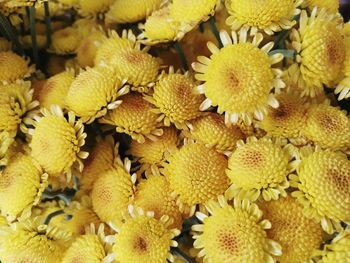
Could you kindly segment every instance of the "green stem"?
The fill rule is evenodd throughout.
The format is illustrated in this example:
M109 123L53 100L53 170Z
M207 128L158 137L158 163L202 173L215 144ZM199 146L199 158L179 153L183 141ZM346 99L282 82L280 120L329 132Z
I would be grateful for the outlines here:
M51 219L55 217L56 216L63 214L64 214L64 211L63 210L60 210L56 211L48 215L44 221L44 224L47 225L50 223Z
M288 30L284 30L280 32L277 36L275 42L275 48L282 49L286 48L285 47L285 43L284 43L289 33L289 31Z
M49 1L45 1L44 4L45 16L46 32L47 42L47 46L48 48L51 44L52 39L51 38L51 34L52 30L51 25L50 11L49 6Z
M184 70L187 71L189 69L187 60L184 52L180 44L178 43L180 42L174 42L174 47L176 51L180 57Z
M30 28L31 37L32 43L32 47L34 63L38 66L39 60L38 53L38 49L36 35L36 28L35 24L36 10L34 6L30 6L29 9Z
M223 46L220 36L219 32L216 26L215 18L213 16L209 19L209 23L210 29L214 35L217 40L219 47L222 48Z
M280 49L275 49L277 50L273 50L269 52L269 56L275 55L275 54L279 53L284 54L282 55L286 58L294 58L295 56L295 52L294 50Z
M190 263L194 263L196 262L181 250L177 247L172 247L174 248L171 248L172 253L176 255L177 256L181 257L185 262Z
M17 51L22 55L24 55L24 52L22 46L19 41L16 33L14 30L13 26L12 26L7 17L5 17L1 12L0 15L0 25L8 39L13 43Z

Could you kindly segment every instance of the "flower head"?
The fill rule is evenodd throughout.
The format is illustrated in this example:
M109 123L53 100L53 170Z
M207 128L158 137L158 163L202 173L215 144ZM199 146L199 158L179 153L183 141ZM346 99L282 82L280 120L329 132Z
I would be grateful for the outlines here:
M174 73L172 68L168 74L162 74L159 80L154 87L152 96L146 96L145 98L157 108L157 112L163 117L164 124L168 126L173 123L178 127L184 127L185 123L197 117L201 114L199 108L204 98L204 96L195 92L194 90L196 85L193 79L187 74L183 75L178 73Z
M0 52L10 51L11 49L11 42L9 41L5 38L4 37L0 37Z
M304 9L300 18L300 25L299 29L293 29L291 35L291 47L297 51L296 62L289 69L294 77L295 82L301 82L302 90L302 95L307 95L313 97L317 95L323 91L323 85L331 87L339 79L345 58L345 46L341 31L341 27L335 15L330 15L323 8L319 13L315 7L309 17Z
M11 51L3 51L5 52L0 52L0 82L15 82L16 80L23 79L30 76L30 74L34 72L34 66L29 66L29 60L27 60Z
M107 12L109 8L109 6L115 1L111 0L101 0L97 1L93 0L77 0L77 8L79 13L83 16L96 16L101 13Z
M34 86L34 96L39 102L41 107L49 109L53 105L57 105L61 107L61 108L65 108L64 100L67 95L70 86L74 79L75 75L73 70L66 70L47 79L42 85L38 85Z
M116 101L117 97L125 94L128 92L128 88L122 88L122 82L112 68L101 66L97 67L89 68L79 74L74 80L70 86L65 99L65 102L69 110L70 110L80 117L83 122L92 123L94 119L105 115L108 109L115 109L120 105L121 101Z
M236 30L243 26L251 27L253 32L260 30L270 35L278 31L290 29L296 22L293 17L300 13L300 9L298 8L303 1L301 0L284 0L279 2L272 0L261 2L257 2L253 0L242 1L226 0L226 6L230 15L226 21L227 24L234 30Z
M155 176L150 176L145 180L142 181L137 185L136 190L134 202L134 206L142 208L145 211L154 211L154 217L158 220L164 215L166 215L173 219L173 223L168 226L171 228L176 228L181 229L183 220L182 215L176 203L176 198L172 194L172 189L171 189L168 181L162 176L157 175Z
M8 215L12 218L20 217L22 213L30 213L32 206L38 204L41 198L42 193L48 184L48 175L44 173L31 157L23 154L17 154L13 157L12 157L4 170L0 172L0 208L2 213Z
M132 212L132 218L127 220L120 228L117 235L115 237L115 245L113 246L113 250L116 255L116 260L120 262L130 263L137 262L149 262L160 263L168 260L173 261L173 257L170 252L170 247L177 247L177 242L172 240L176 236L181 232L175 229L170 230L168 227L171 222L167 216L163 216L158 220L153 217L151 213L144 213L142 209L138 211Z
M343 73L344 77L338 84L335 90L335 94L339 94L338 100L341 100L350 97L350 23L348 23L349 30L348 37L344 40L345 42L345 54L346 54L344 62Z
M57 106L53 105L50 111L46 109L42 109L41 112L43 116L38 116L34 117L35 121L33 124L35 128L29 130L32 137L30 144L31 152L32 156L50 176L58 176L66 172L69 181L71 177L72 168L77 162L79 171L82 171L83 165L81 159L85 159L89 153L79 150L85 143L86 134L84 132L84 127L80 120L75 122L75 115L71 112L68 113L68 121L65 117L61 109Z
M63 55L76 53L77 49L78 49L81 38L81 36L76 28L72 27L66 27L66 28L55 31L52 35L52 42L49 51L53 53Z
M269 220L272 224L271 229L266 230L268 237L278 242L282 247L282 255L276 259L281 263L290 262L304 262L311 259L316 254L316 250L320 247L323 241L323 232L321 226L316 220L307 218L302 212L303 208L296 199L295 199L289 195L287 197L278 199L279 200L268 202L263 202L260 206L263 212L265 218Z
M239 143L237 148L229 159L227 174L230 179L232 184L227 192L227 196L230 198L247 199L255 201L262 195L263 199L268 201L272 199L277 200L281 194L281 196L286 196L286 192L285 189L289 187L287 175L292 172L294 167L292 162L294 149L292 145L288 144L284 146L277 141L275 142L265 137L259 140L254 137L249 137L245 145L243 142Z
M304 136L309 140L313 142L323 148L327 148L331 149L336 150L346 149L350 147L350 122L345 112L335 107L329 105L323 104L314 105L308 110L307 119L304 127L302 131Z
M117 109L112 110L108 112L106 116L101 119L101 122L117 126L116 127L117 132L125 133L130 135L134 139L141 143L145 141L145 136L160 135L162 134L162 130L157 129L159 126L159 114L154 112L155 109L153 105L144 99L141 94L137 93L131 93L121 97L122 103Z
M199 212L195 213L202 224L192 226L192 230L198 233L193 236L195 240L194 247L200 250L197 257L204 257L204 262L275 262L272 256L277 256L281 255L281 246L273 240L267 238L265 229L271 228L271 223L267 220L262 220L262 213L256 204L245 201L242 202L235 200L234 206L227 204L226 200L221 196L219 199L219 203L212 200L207 203L206 207L209 213L209 216Z
M324 8L328 11L332 13L338 13L339 9L339 0L305 0L303 6L305 6L311 11L312 11L314 7L318 7L320 9Z
M346 262L350 260L350 253L349 255L350 247L350 230L348 226L345 230L343 230L339 233L337 235L332 241L330 244L325 245L324 249L322 252L322 258L320 262L323 263L344 262Z
M166 159L169 163L165 164L164 173L170 185L170 187L179 197L179 199L183 204L191 206L198 204L203 204L210 199L215 198L219 195L224 193L228 186L229 182L228 178L225 173L227 166L227 158L213 149L205 147L203 144L197 143L184 144L185 145Z
M14 141L14 139L7 131L4 131L0 132L0 167L6 165L8 161L9 157L9 153L8 152L10 147Z
M193 63L193 67L198 73L195 78L204 82L199 88L199 92L203 92L207 98L202 104L200 110L207 110L211 105L218 106L217 112L221 113L225 112L225 123L236 123L241 115L245 122L250 123L254 114L256 118L263 119L268 104L276 108L278 107L278 103L271 92L272 88L284 88L284 83L280 78L281 74L281 70L272 68L273 64L277 63L283 59L283 55L278 53L269 57L268 53L272 48L274 44L270 42L261 48L259 46L263 39L260 33L256 34L251 42L247 40L248 35L246 30L242 29L239 33L232 31L232 39L225 30L219 33L224 46L221 50L209 41L208 47L213 54L209 58L201 56L198 57L199 63Z
M76 52L78 56L76 56L78 64L82 67L93 67L94 65L94 60L97 52L99 48L102 44L105 39L105 34L99 30L96 30L92 32L92 33L82 40Z
M328 233L332 233L339 225L340 221L350 222L350 202L349 198L350 186L350 162L344 154L337 152L333 152L329 150L317 150L311 153L303 153L300 165L297 169L297 175L290 175L291 186L299 189L291 194L295 197L304 205L303 211L306 216L316 219L321 222L323 229Z

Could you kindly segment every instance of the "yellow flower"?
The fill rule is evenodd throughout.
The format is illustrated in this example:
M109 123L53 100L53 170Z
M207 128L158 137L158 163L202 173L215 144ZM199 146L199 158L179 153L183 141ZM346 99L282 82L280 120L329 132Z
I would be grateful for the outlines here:
M266 115L263 121L257 125L261 128L266 131L269 135L278 137L291 138L295 138L300 136L300 132L305 125L306 121L306 115L307 105L304 100L300 98L299 94L291 92L281 92L275 96L279 103L279 107L275 108L269 107Z
M154 217L158 220L164 215L166 215L173 219L173 223L168 226L171 228L176 228L181 229L183 221L182 214L179 209L176 203L176 198L172 195L172 191L170 187L169 182L164 177L159 175L149 176L146 180L142 180L137 186L135 195L134 206L142 208L145 211L154 211Z
M38 85L34 86L34 96L39 102L41 107L49 109L53 105L57 105L61 107L61 108L65 108L64 100L67 95L70 86L74 80L75 74L73 70L66 70L47 79L42 85Z
M239 0L238 1L232 0L226 0L225 4L230 15L225 22L234 30L236 30L243 26L247 26L252 28L252 33L261 30L270 35L283 29L288 30L296 24L294 17L300 13L299 7L303 1L301 0L283 0L281 1L269 0L262 2L258 2L254 0L245 0L247 1Z
M192 237L195 239L194 248L199 249L198 257L204 257L204 262L252 262L250 263L275 262L272 256L277 256L281 255L281 246L276 242L267 238L265 230L271 228L271 223L267 220L262 220L262 213L256 204L245 201L241 202L236 200L234 202L234 206L229 205L221 195L218 203L212 200L207 203L206 207L209 213L209 216L199 212L195 213L199 220L204 223L192 226L192 231L198 232Z
M294 262L305 262L315 256L317 250L321 245L323 241L323 232L319 223L313 219L309 219L302 213L303 207L292 197L289 195L285 198L281 198L277 201L263 202L260 207L263 211L264 217L272 223L272 227L266 231L268 237L278 242L282 247L282 255L276 259L281 263Z
M225 169L227 168L227 160L225 156L210 148L205 147L203 144L197 143L191 143L185 145L179 150L173 154L168 158L168 164L165 164L164 173L170 184L170 188L174 190L183 204L191 206L198 204L203 204L210 199L215 198L226 190L229 184L229 180L225 173Z
M23 47L23 48L27 49L31 49L33 45L32 40L32 39L31 35L25 35L20 37L20 41ZM39 50L40 49L45 49L47 44L47 40L45 35L37 34L36 37L36 44Z
M93 148L89 154L88 158L84 162L84 166L81 177L80 182L80 186L79 190L84 191L91 191L93 184L99 177L99 175L111 169L113 169L113 165L116 159L119 158L118 151L118 144L116 144L111 136L107 136L104 140L98 140Z
M12 218L15 218L24 213L30 212L31 207L39 203L42 194L48 183L47 181L48 177L34 161L31 157L21 154L16 154L9 162L5 169L0 174L0 208L2 213L8 215Z
M4 52L12 50L11 49L11 42L6 39L7 38L0 37L0 52Z
M339 7L339 0L305 0L303 6L308 8L310 12L311 11L312 11L314 7L318 7L319 9L324 8L328 11L332 13L338 13Z
M349 35L345 40L345 57L343 71L344 77L338 84L338 85L335 90L335 94L339 94L338 100L341 100L350 97L350 32ZM350 25L349 28L350 30Z
M113 4L110 8L108 13L106 15L107 21L110 21L114 23L132 23L137 22L143 20L148 16L154 11L158 9L161 6L162 0L131 0L127 2L123 0L115 0Z
M58 176L65 172L69 182L72 175L72 166L78 163L78 170L81 171L83 167L81 159L85 159L89 153L79 150L85 143L86 133L84 133L84 127L80 120L75 121L75 115L71 112L68 113L68 121L64 116L62 110L57 106L53 105L50 111L46 109L42 109L41 112L43 116L36 116L33 124L35 128L29 130L32 137L30 144L31 152L32 156L50 176Z
M80 42L79 47L78 47L76 52L77 54L76 58L79 65L84 68L90 66L88 67L93 67L94 65L94 61L96 54L98 50L105 38L105 36L103 32L97 30L93 32L92 32L85 38Z
M28 220L16 223L13 228L9 228L3 231L2 235L0 237L0 260L3 262L19 263L23 262L40 263L44 262L57 263L61 263L62 258L65 251L69 245L70 237L69 233L57 228L47 225L41 224L37 218L33 220Z
M12 84L0 85L0 131L6 131L13 137L16 135L19 128L24 132L28 132L25 123L27 122L27 118L31 113L29 112L37 107L39 103L37 101L33 101L33 89L30 88L30 82L26 81L27 82L17 82Z
M116 261L126 263L143 262L162 263L168 260L173 262L173 257L170 252L170 247L177 247L177 242L171 239L180 234L180 230L174 229L170 230L168 227L171 222L167 216L162 216L160 220L155 219L150 213L145 213L141 210L139 214L132 214L132 218L127 220L121 227L115 237L115 245L113 246L113 250L116 255Z
M201 115L199 108L204 98L204 95L196 94L194 90L196 86L196 84L192 78L187 74L183 75L179 73L174 73L173 67L171 68L169 74L163 73L154 87L152 96L146 96L145 99L157 107L156 113L160 114L165 126L170 126L171 123L174 123L176 127L181 128L185 127L187 122Z
M71 245L66 251L62 260L62 263L75 263L80 262L99 263L103 260L106 255L103 244L100 240L98 236L94 234L87 234L78 237Z
M336 150L346 149L350 147L350 122L345 112L335 107L329 105L323 104L314 105L308 110L307 119L302 131L303 135L309 140L313 142L323 148L327 148L331 149Z
M153 112L155 108L154 108L152 104L148 102L143 98L141 94L137 93L131 93L121 97L122 103L117 109L112 110L108 112L106 116L101 119L101 123L106 123L117 126L116 127L117 132L129 134L131 137L141 143L145 142L145 136L153 138L153 134L159 136L162 134L162 130L156 128L160 126L158 121L159 115Z
M30 74L34 72L34 66L29 66L29 60L24 59L24 58L19 56L11 51L6 51L4 52L0 52L0 82L14 82L17 80L26 78L30 76Z
M350 262L350 253L349 255L350 247L350 229L348 226L346 229L341 231L332 241L330 244L326 244L324 250L322 254L323 254L321 261L318 262L322 263L346 262Z
M273 141L267 138L258 139L254 137L249 137L245 145L242 140L229 159L228 164L227 176L230 178L232 184L227 193L228 198L246 199L254 201L258 199L262 195L263 199L268 201L273 200L277 200L280 196L287 196L285 189L289 187L287 175L294 170L294 166L292 160L295 154L293 146L289 144L283 146L277 141Z
M172 151L176 149L178 141L178 134L177 130L173 127L167 127L163 129L163 134L155 140L147 139L142 144L134 140L131 142L129 151L127 152L137 159L142 165L139 172L146 172L146 176L150 173L157 171L158 167L162 167L166 158Z
M136 180L136 175L131 176L128 171L121 167L117 167L106 171L99 175L99 178L95 182L92 189L91 196L92 203L93 209L102 221L107 223L113 227L118 227L121 225L123 218L127 212L127 208L134 194L134 184Z
M327 150L320 150L310 153L303 153L300 166L297 169L297 175L290 175L290 181L292 186L299 189L291 194L295 197L305 206L303 212L307 217L314 218L321 222L323 229L328 233L332 233L334 228L339 229L341 221L348 223L350 222L350 162L344 154Z
M77 50L79 46L79 44L81 40L81 35L80 35L78 30L72 27L66 27L66 28L55 31L52 35L52 42L49 51L55 54L65 55L66 54L71 54L76 53Z
M222 152L233 151L236 147L237 141L245 137L243 133L239 127L234 125L226 126L224 121L224 117L216 113L209 113L191 121L189 126L190 130L189 132L186 132L186 135L194 140L205 144L206 146L215 148L217 150Z
M323 85L330 87L334 85L339 80L345 57L345 46L341 31L341 27L335 15L330 15L323 9L317 13L317 8L314 8L310 17L305 10L302 11L300 19L300 25L299 29L292 29L291 36L291 47L297 52L296 61L290 68L291 74L297 83L299 81L304 89L302 95L306 95L314 97L323 91Z
M96 52L96 54L94 60L94 65L96 66L100 64L100 63L109 64L114 54L125 48L134 48L134 47L138 48L139 44L136 43L136 38L130 29L129 31L123 30L122 35L120 36L114 31L110 31L109 33L109 37L104 39L99 47Z
M65 102L69 110L70 110L80 117L82 122L91 123L97 118L104 116L107 112L107 110L111 110L116 108L120 105L121 101L116 99L120 96L125 94L129 91L127 87L122 88L123 84L112 68L100 66L99 67L89 68L79 74L74 80L70 86L65 99Z
M14 139L7 131L4 131L0 132L0 167L6 165L8 161L9 156L7 155L9 154L8 151L14 141Z
M224 47L220 49L210 42L208 43L208 47L213 54L209 58L202 56L198 57L198 63L193 63L192 66L197 73L195 77L204 83L198 87L198 91L205 94L207 98L202 104L200 110L207 110L211 105L218 106L217 112L221 113L225 112L225 123L237 123L239 117L241 116L246 123L250 123L254 114L256 118L263 119L268 104L276 108L279 104L271 92L274 87L278 89L285 86L280 77L282 73L280 69L272 68L272 65L279 62L283 59L283 55L279 53L269 56L268 53L275 44L271 41L261 48L259 46L263 39L260 33L254 35L252 42L248 41L248 33L244 28L238 34L234 30L232 33L232 39L226 31L221 31L220 36Z
M216 10L220 5L220 1L216 0L196 0L192 1L182 0L173 0L171 5L169 5L170 17L179 22L186 24L191 24L196 25L203 21L208 20L212 16L213 16Z
M97 1L93 0L77 0L77 8L79 13L83 16L96 16L101 13L108 11L109 7L109 6L113 4L114 0L101 0Z

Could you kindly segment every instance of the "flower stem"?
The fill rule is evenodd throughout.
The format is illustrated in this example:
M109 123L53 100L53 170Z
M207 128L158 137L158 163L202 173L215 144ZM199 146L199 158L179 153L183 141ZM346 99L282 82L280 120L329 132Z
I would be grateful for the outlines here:
M47 46L48 48L51 44L52 39L51 38L51 34L52 30L51 25L50 11L49 6L49 1L45 1L44 4L45 16L46 32L47 42Z
M1 12L0 14L0 27L9 40L14 44L16 50L20 55L24 55L24 52L22 46L19 41L16 33L14 28L11 24L7 17L5 17Z
M183 67L186 72L189 69L187 60L184 52L182 47L179 42L174 42L174 47L176 51L180 57L182 64Z
M209 23L210 29L214 35L217 40L219 47L222 48L223 46L222 42L220 38L220 34L216 26L215 18L212 16L211 18L210 16Z
M181 250L177 247L172 247L174 248L171 248L172 253L182 258L185 262L190 263L194 263L194 260L191 258Z
M63 210L59 210L57 211L56 211L50 214L45 218L44 223L46 225L48 225L50 223L51 219L55 217L56 216L63 214L64 214L64 211Z
M273 51L269 52L269 56L271 56L278 53L284 54L282 55L286 58L294 58L295 56L295 51L293 50L281 49L277 49L275 50L271 50Z
M30 6L29 9L30 28L31 37L32 43L32 47L34 63L38 66L39 60L38 53L38 49L36 35L36 28L35 24L36 10L34 6Z

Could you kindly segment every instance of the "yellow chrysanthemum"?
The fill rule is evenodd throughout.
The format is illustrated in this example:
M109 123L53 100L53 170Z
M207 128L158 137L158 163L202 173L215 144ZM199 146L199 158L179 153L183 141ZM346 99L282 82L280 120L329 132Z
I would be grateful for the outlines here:
M89 154L88 158L84 162L84 166L81 177L80 182L80 186L79 190L86 191L90 191L92 188L94 182L98 179L100 175L109 170L113 169L113 165L116 159L119 158L118 153L118 144L116 144L111 136L109 136L103 140L98 140L96 144Z
M169 248L177 246L177 242L171 239L180 234L180 230L174 229L170 230L168 227L171 222L167 216L162 216L160 220L155 219L150 213L144 213L141 209L140 213L135 215L132 210L132 218L127 220L118 231L118 233L115 237L115 245L113 246L113 250L116 255L116 259L118 262L131 263L137 262L154 263L162 263L168 260L171 262L174 260Z
M153 45L155 44L168 42L182 38L185 33L180 31L181 27L179 27L179 23L175 21L172 21L169 12L169 7L167 6L153 12L146 20L144 24L140 25L140 29L144 31L137 37L142 39L142 43L149 45Z
M195 240L194 247L200 250L197 257L204 257L204 262L243 262L260 263L275 262L273 256L277 256L281 255L281 248L279 244L272 240L267 238L265 230L271 228L271 223L267 220L262 220L262 214L257 205L248 201L239 202L235 199L234 206L229 205L221 195L218 203L212 200L207 203L206 207L210 214L209 216L197 211L196 216L204 223L192 226L192 230L198 232L193 237Z
M127 214L127 208L134 194L134 184L136 179L136 175L132 176L124 168L120 167L116 167L106 171L99 175L99 178L95 182L92 189L91 196L92 203L93 209L102 221L112 225L114 227L119 227L121 224L125 215Z
M173 223L168 226L171 228L176 228L181 229L183 221L182 214L179 209L176 203L176 198L172 195L172 191L170 187L169 182L163 176L158 175L154 176L150 176L145 180L142 181L137 185L136 190L134 203L135 207L139 207L146 211L154 211L154 217L159 220L163 215L166 215L173 219Z
M5 166L7 163L9 158L8 153L9 148L14 141L14 139L7 131L3 131L1 132L0 133L0 168L1 170L1 166Z
M101 119L101 122L117 126L116 127L117 132L129 134L131 137L141 143L143 143L145 140L144 136L149 137L154 137L151 135L158 135L158 136L162 134L162 130L156 128L160 126L158 121L159 115L154 112L154 106L143 98L141 94L137 93L131 93L121 97L122 103L117 109L112 110L108 112L106 116Z
M96 66L100 64L100 63L109 64L115 53L119 52L121 49L128 48L138 48L139 46L140 45L136 43L136 38L130 29L129 31L123 30L122 35L120 36L114 31L110 31L109 33L109 37L104 39L102 43L97 50L96 53L94 60L94 65Z
M55 263L61 263L62 258L65 251L69 245L70 237L69 233L57 228L47 225L42 224L36 219L22 222L16 223L13 229L9 227L5 232L5 229L0 237L0 260L3 262L19 263L23 262L38 263L46 262Z
M7 84L2 86L0 84L0 131L6 131L13 137L15 136L19 128L24 132L28 131L25 125L26 119L29 115L31 110L35 109L39 104L37 101L33 101L33 89L30 88L31 84L27 82L19 82L11 84Z
M276 200L281 196L287 196L285 189L289 187L287 175L293 171L294 166L292 162L294 147L288 144L283 146L277 141L275 142L267 138L257 139L254 137L249 137L245 145L242 140L229 159L228 164L227 175L230 179L232 184L227 193L228 198L248 199L254 201L258 199L262 195L263 199L268 201L272 199Z
M108 13L106 14L106 18L112 22L119 23L132 23L137 22L143 20L148 16L154 11L158 9L162 5L162 0L131 0L127 2L123 0L115 0L113 4L110 8Z
M0 52L4 52L12 50L11 49L11 42L6 39L7 38L0 37Z
M263 202L260 207L263 211L264 217L272 223L272 227L266 231L268 237L278 242L282 247L282 255L277 258L278 262L284 263L295 262L306 262L316 255L316 252L320 247L323 241L323 232L319 223L313 219L307 218L302 212L303 208L296 199L295 199L289 195L285 198L281 198L277 201Z
M67 95L70 86L74 79L75 75L74 70L67 70L55 75L49 78L41 85L34 85L34 96L39 102L41 107L49 109L53 105L57 105L61 107L61 108L65 108L64 100Z
M58 176L63 173L67 173L68 182L71 177L72 170L71 169L74 164L77 163L79 171L82 171L83 165L81 159L85 159L89 153L79 150L85 143L86 133L84 133L84 127L80 120L75 121L75 115L71 112L68 113L68 121L64 116L62 110L57 106L53 105L50 111L46 109L41 109L42 117L38 116L34 117L36 121L32 124L36 127L30 130L32 137L30 144L32 156L50 176Z
M319 9L324 8L328 11L332 13L338 13L339 7L339 0L305 0L303 6L307 7L310 11L312 11L314 7L318 7Z
M276 95L276 99L277 99L279 103L279 107L275 108L269 107L266 115L263 121L259 123L259 127L266 131L269 135L278 137L291 138L295 138L300 136L300 132L305 125L306 121L306 114L307 106L304 101L300 98L299 94L294 93L290 92L283 92Z
M152 87L157 79L158 74L160 67L160 60L144 51L137 48L123 48L119 50L111 57L110 64L116 71L116 72L121 78L126 79L128 83L136 90L143 91L147 91L149 87Z
M51 46L49 51L53 53L63 55L76 53L77 50L79 46L79 44L81 40L81 35L80 35L78 30L72 27L66 27L66 28L55 31L52 35L52 41Z
M193 1L181 0L173 0L171 5L169 5L170 16L176 21L186 24L193 24L195 25L202 21L208 20L210 16L214 15L215 11L220 5L220 1L216 0L197 0Z
M323 9L317 13L317 8L314 8L310 17L305 10L302 11L300 19L300 25L299 29L293 29L291 35L291 46L297 52L296 61L290 68L291 74L295 82L301 82L300 86L304 87L303 94L313 97L317 95L323 91L323 85L330 87L339 80L345 57L345 46L341 31L341 26L335 16L329 14Z
M77 0L77 4L76 6L78 10L79 13L84 16L95 16L101 13L108 11L109 7L113 4L114 0L101 0L97 1L93 0Z
M172 151L176 149L178 140L178 134L177 130L173 127L164 127L162 135L153 140L147 138L144 143L140 143L134 140L131 142L129 152L132 156L137 158L138 162L142 164L140 171L141 173L145 171L147 176L151 172L155 171L162 166L165 159Z
M203 204L210 199L215 198L226 190L229 184L229 180L225 173L227 166L227 160L225 156L210 148L205 147L203 144L197 143L191 143L185 145L179 150L173 154L167 159L169 163L165 165L164 173L169 182L171 187L179 197L180 201L185 204L191 206L198 204Z
M100 66L99 67L89 68L79 74L74 80L70 86L66 97L65 102L69 110L70 110L80 117L82 122L91 123L97 118L104 116L107 112L107 110L111 110L116 108L120 105L121 101L116 99L120 96L125 94L129 91L127 87L122 88L123 83L121 81L119 77L111 67Z
M350 147L350 122L348 117L345 112L335 107L329 105L323 104L314 105L308 110L307 119L302 131L304 136L309 140L313 142L323 148L327 148L335 150L346 149Z
M163 73L154 87L152 96L146 96L145 98L157 108L156 112L161 115L161 117L166 127L173 123L179 128L184 127L188 121L200 116L199 106L200 106L204 98L204 96L195 92L196 83L194 81L188 74L183 75L178 73L174 73L172 68L168 74Z
M78 47L76 52L77 54L76 58L79 65L84 68L87 67L93 67L94 65L94 61L97 51L102 44L105 38L105 34L102 32L97 30L93 32L88 36L81 41L79 47Z
M328 233L333 233L334 227L338 228L341 221L348 223L350 222L350 162L344 154L327 150L319 150L312 153L306 154L301 158L301 163L297 170L297 175L290 175L290 181L292 186L299 189L291 194L304 205L304 215L315 218L320 221L324 230Z
M335 94L339 94L338 100L341 100L350 97L350 30L349 31L349 36L345 39L344 44L345 42L345 57L343 70L344 78L338 84L338 85L335 90ZM349 28L350 29L350 25Z
M31 207L39 202L42 194L48 183L47 184L48 175L43 173L41 169L34 161L31 157L17 153L9 162L5 169L0 174L0 208L2 213L8 215L12 218L20 216L22 212L30 212Z
M29 66L29 60L24 59L24 58L19 56L11 51L7 51L3 52L0 52L0 82L15 82L16 80L23 79L30 76L31 73L34 72L34 66Z
M274 43L270 42L261 48L259 46L263 39L262 34L258 33L254 36L252 42L247 40L247 30L243 29L238 34L234 30L232 33L232 39L226 31L221 31L220 36L224 47L220 49L210 42L208 43L208 47L213 54L209 58L201 56L198 57L198 63L193 63L192 66L197 73L196 78L204 83L198 87L199 92L204 93L207 98L202 104L200 110L207 110L211 105L218 106L217 112L221 113L225 112L225 122L237 123L239 116L242 116L245 122L250 123L254 114L256 118L263 119L268 104L277 109L278 103L271 91L274 88L282 88L285 86L280 77L282 73L280 69L272 68L272 65L279 62L283 59L283 55L279 53L269 56L268 53L273 47Z
M278 31L291 29L290 28L297 23L293 18L300 13L299 7L303 1L301 0L285 0L281 1L269 0L262 2L258 2L254 0L245 0L247 1L240 0L236 1L232 0L226 0L226 6L230 15L225 22L234 30L236 30L243 26L251 27L253 32L261 30L270 35Z
M323 263L345 262L350 262L350 229L348 226L346 229L342 231L334 238L330 244L326 244L323 252L321 253L323 254L322 259L318 262Z
M23 48L27 49L31 49L33 46L32 38L31 35L25 35L20 37L20 41L23 47ZM37 34L36 37L36 44L38 49L45 49L47 44L47 39L45 35Z
M94 263L99 263L103 260L106 255L103 244L100 240L98 236L93 234L83 235L78 237L72 244L66 252L62 260L62 263L87 263L85 262Z
M209 113L192 121L191 121L189 126L190 130L188 134L188 137L205 144L206 146L215 148L217 150L222 152L233 151L236 147L237 141L245 137L243 133L238 126L233 125L229 126L229 127L225 125L224 117L216 113Z

